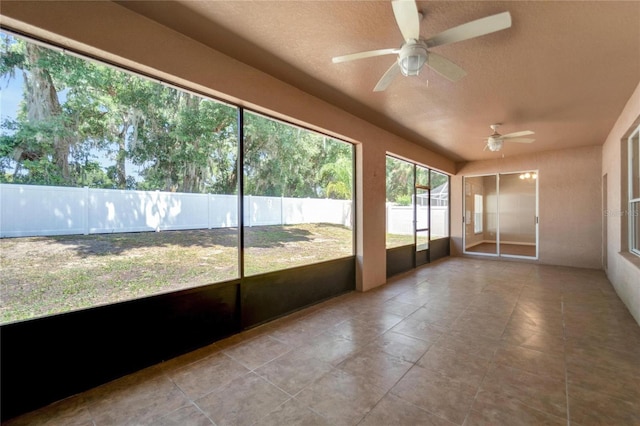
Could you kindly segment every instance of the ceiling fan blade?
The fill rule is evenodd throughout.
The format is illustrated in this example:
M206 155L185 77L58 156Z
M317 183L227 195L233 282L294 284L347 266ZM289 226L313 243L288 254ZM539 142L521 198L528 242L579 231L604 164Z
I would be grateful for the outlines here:
M533 135L535 133L532 131L521 131L519 132L515 132L500 136L504 139L507 138L515 138L525 136Z
M400 67L396 60L391 66L385 73L378 82L374 89L375 92L384 91L391 83L398 74L400 74Z
M475 20L444 31L426 40L427 47L434 47L457 42L481 36L511 27L511 16L509 12L502 13Z
M429 51L427 59L427 65L438 73L449 80L454 82L457 81L466 75L466 71L454 63L442 56Z
M508 142L527 143L531 143L535 141L535 139L529 138L509 138L505 139L502 139Z
M418 40L420 36L419 34L420 26L420 19L417 6L414 0L394 0L392 3L393 12L398 26L405 40L409 40L411 39Z
M483 151L486 151L489 147L488 143L486 144L485 145Z
M399 49L393 48L387 49L381 49L369 51L355 53L341 56L333 57L332 60L333 63L340 63L354 60L367 58L371 57L387 55L392 54L397 54L399 51Z

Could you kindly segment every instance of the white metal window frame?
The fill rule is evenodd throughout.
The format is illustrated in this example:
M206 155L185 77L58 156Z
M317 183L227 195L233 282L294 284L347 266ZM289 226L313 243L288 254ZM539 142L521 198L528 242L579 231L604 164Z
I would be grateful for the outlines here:
M628 139L628 200L629 198L628 209L629 251L635 255L640 256L640 231L635 228L640 225L635 215L640 214L640 198L634 198L634 187L639 195L640 193L640 178L634 182L634 170L636 176L640 177L640 125L631 134ZM634 149L637 154L634 162Z

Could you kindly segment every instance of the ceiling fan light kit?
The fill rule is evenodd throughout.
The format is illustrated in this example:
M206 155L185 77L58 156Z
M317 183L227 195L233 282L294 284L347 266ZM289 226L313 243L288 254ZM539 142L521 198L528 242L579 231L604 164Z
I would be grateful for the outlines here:
M399 73L405 76L417 76L425 64L442 76L454 82L465 76L466 72L460 67L448 59L427 49L470 39L505 29L511 27L511 17L509 11L476 20L451 28L428 39L420 39L420 22L423 16L418 10L415 0L392 0L392 7L395 19L405 41L399 49L392 48L375 50L339 56L332 59L333 63L340 63L359 59L392 54L397 54L398 58L385 73L375 86L374 91L384 91L392 82Z
M428 54L426 45L423 41L411 40L413 42L404 44L400 50L398 61L402 75L407 76L417 76L427 61Z
M500 151L503 145L503 141L499 139L491 138L489 138L488 141L487 145L490 151L495 152Z
M484 150L488 149L493 152L500 151L505 141L509 142L526 143L531 143L535 141L535 139L527 138L522 137L525 136L534 135L534 132L529 130L525 131L515 132L504 135L499 134L497 130L501 124L497 123L489 126L493 130L493 134L486 138L487 142L485 146Z

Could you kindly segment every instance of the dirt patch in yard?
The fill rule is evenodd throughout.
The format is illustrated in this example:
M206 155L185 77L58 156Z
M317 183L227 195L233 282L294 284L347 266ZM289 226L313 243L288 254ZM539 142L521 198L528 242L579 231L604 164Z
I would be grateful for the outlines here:
M220 229L111 234L16 238L0 239L0 266L2 270L0 285L0 323L4 323L122 301L149 295L234 279L238 277L238 234L235 228ZM352 231L342 226L323 224L306 224L291 226L270 226L245 228L245 275L251 275L352 255Z

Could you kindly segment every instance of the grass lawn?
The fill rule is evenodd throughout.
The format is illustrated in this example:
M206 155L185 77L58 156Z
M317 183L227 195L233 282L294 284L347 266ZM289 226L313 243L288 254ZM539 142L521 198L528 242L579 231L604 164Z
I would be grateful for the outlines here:
M234 279L238 277L238 254L237 229L223 229L62 236L43 237L9 238L0 240L0 266L2 273L0 284L0 323L3 323L116 302L163 292ZM292 226L270 226L245 228L245 275L252 275L352 255L352 231L339 225L321 224L303 224Z
M391 234L386 233L386 248L390 248L414 244L414 238L413 234L409 235Z

